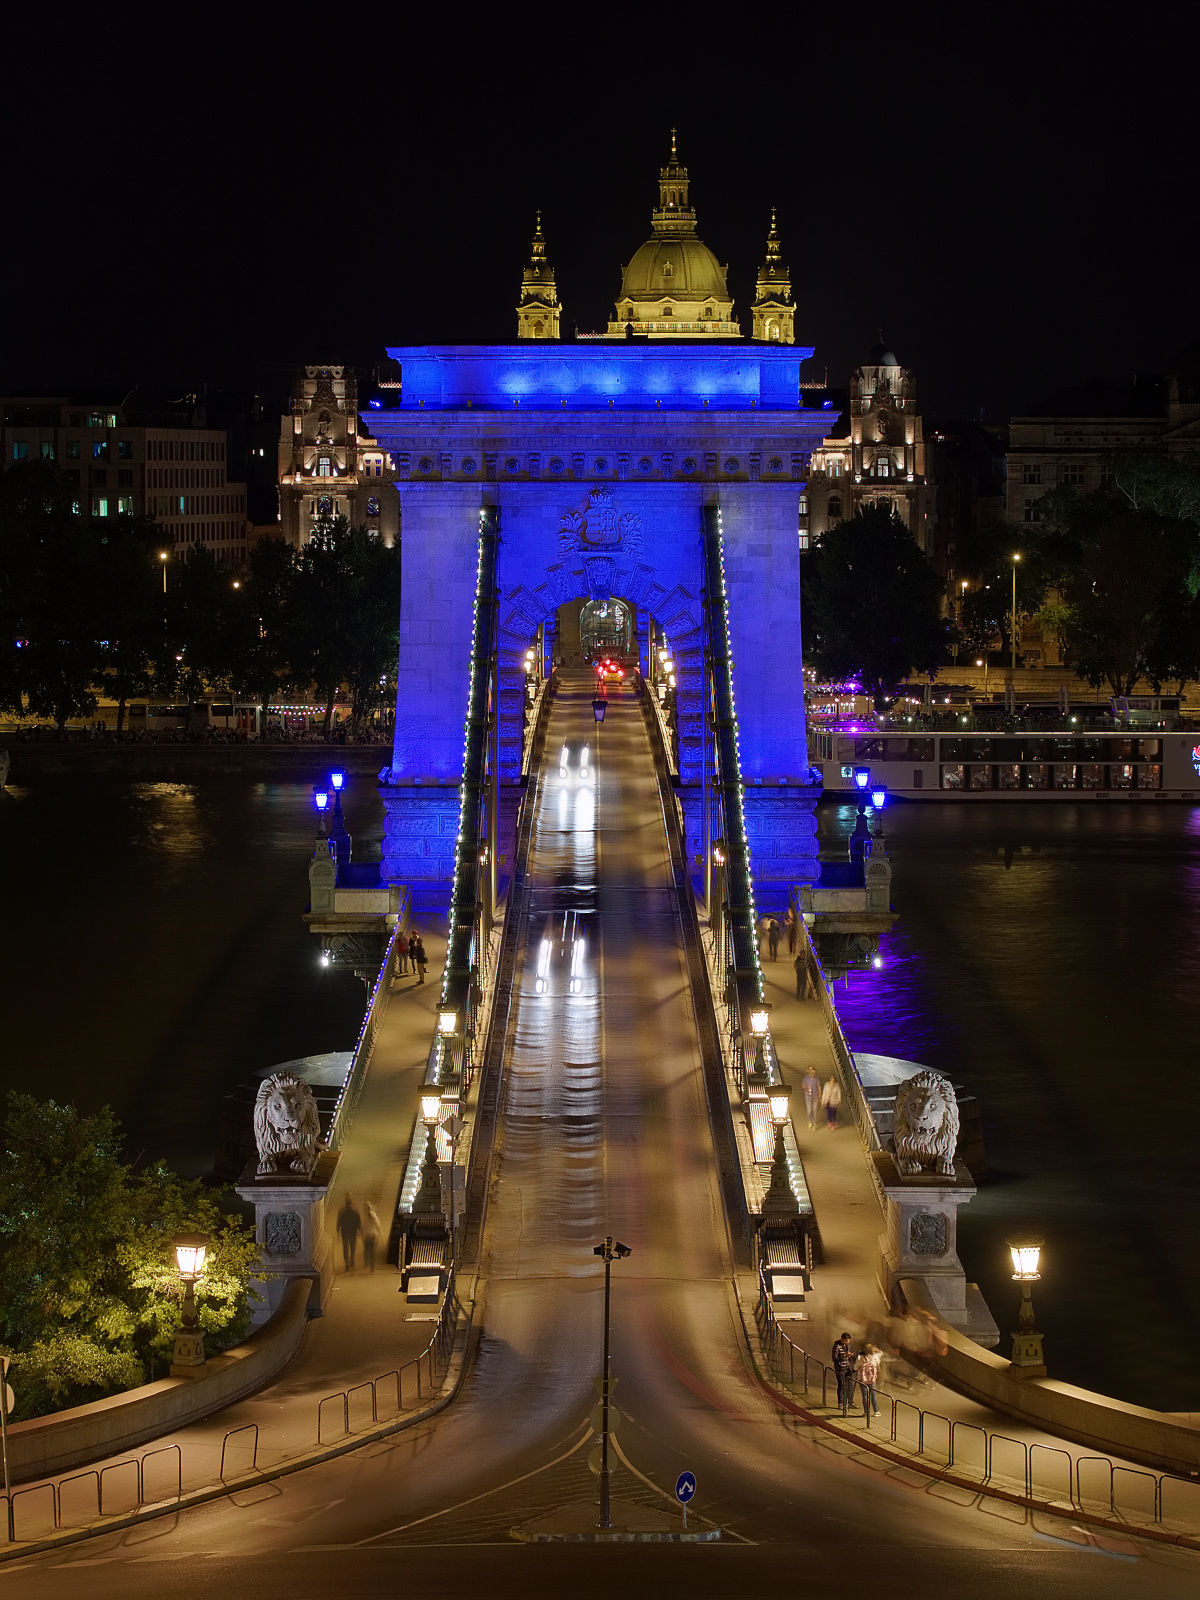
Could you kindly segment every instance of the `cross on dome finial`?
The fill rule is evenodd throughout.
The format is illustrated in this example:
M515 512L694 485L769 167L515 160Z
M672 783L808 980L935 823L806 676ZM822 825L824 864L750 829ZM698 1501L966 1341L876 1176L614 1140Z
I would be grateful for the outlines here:
M671 131L671 156L673 161L677 159L676 138L676 129L673 127Z

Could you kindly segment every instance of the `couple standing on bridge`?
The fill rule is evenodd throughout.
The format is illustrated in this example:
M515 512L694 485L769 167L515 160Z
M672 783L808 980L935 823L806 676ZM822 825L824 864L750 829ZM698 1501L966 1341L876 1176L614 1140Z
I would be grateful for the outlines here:
M398 929L394 948L396 977L408 974L410 959L412 963L412 971L419 974L418 983L424 984L428 962L428 958L419 932L414 926L407 935L402 928Z

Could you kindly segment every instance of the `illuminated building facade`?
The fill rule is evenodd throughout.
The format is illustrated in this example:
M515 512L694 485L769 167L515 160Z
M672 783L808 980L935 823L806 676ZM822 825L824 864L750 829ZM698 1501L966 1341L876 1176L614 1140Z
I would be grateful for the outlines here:
M802 508L801 527L807 542L816 542L828 528L853 515L860 506L879 504L890 506L912 534L921 550L929 552L925 494L926 459L921 416L917 413L913 372L901 367L895 355L881 343L851 377L849 410L813 453L811 478Z
M557 339L560 334L560 311L553 268L548 260L539 211L532 243L530 261L524 270L520 301L517 308L519 339Z
M295 376L289 413L282 418L279 444L280 528L283 537L298 548L309 541L318 522L341 516L355 526L364 525L390 545L399 537L399 501L393 482L393 464L358 414L358 382L352 370L343 366L304 366Z

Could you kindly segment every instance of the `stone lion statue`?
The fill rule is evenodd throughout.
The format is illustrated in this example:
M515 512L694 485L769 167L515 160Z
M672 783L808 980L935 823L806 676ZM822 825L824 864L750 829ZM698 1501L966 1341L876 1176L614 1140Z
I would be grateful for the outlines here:
M316 1104L310 1086L290 1072L279 1072L263 1080L258 1091L254 1113L254 1127L259 1156L258 1176L275 1175L279 1170L279 1162L284 1159L289 1171L306 1176L311 1175L317 1159L320 1131Z
M928 1168L940 1176L953 1176L955 1154L959 1131L959 1111L953 1087L945 1077L926 1068L906 1080L898 1089L894 1108L893 1145L897 1168L902 1175L913 1176Z

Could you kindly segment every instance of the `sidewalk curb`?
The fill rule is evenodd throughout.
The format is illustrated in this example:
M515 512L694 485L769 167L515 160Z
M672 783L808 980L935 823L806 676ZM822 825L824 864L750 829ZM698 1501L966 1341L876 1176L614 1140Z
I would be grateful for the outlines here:
M938 1482L1063 1519L1069 1519L1132 1538L1140 1538L1183 1549L1200 1551L1200 1537L1187 1534L1174 1534L1161 1527L1133 1524L1062 1502L1045 1501L970 1478L892 1448L863 1434L837 1426L835 1421L798 1403L771 1375L759 1339L751 1336L736 1278L733 1287L753 1377L761 1389L777 1405L815 1427L895 1465L902 1466Z
M254 1470L239 1477L191 1491L173 1500L57 1533L54 1537L0 1548L0 1564L80 1543L86 1540L190 1509L318 1466L409 1429L439 1414L456 1398L470 1366L477 1319L481 1321L486 1296L480 1279L465 1323L456 1334L455 1347L438 1397L417 1411L344 1440L289 1459L268 1468Z

